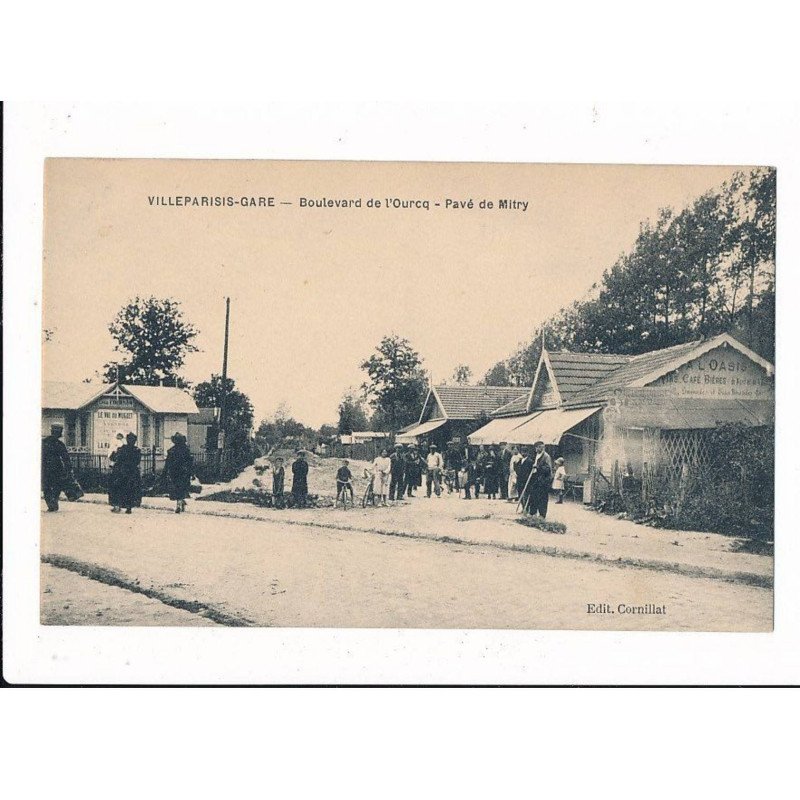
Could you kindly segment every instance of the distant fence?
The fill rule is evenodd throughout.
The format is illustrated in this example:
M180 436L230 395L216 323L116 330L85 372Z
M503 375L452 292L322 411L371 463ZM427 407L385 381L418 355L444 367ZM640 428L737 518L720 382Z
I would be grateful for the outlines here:
M372 461L379 456L383 449L389 449L391 446L388 440L371 441L351 444L336 443L329 448L329 456L340 459L344 458L367 461Z

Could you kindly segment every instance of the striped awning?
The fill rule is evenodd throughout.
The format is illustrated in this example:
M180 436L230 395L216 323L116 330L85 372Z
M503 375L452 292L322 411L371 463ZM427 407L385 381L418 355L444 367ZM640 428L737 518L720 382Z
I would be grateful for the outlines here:
M513 431L523 423L528 421L542 412L538 412L537 414L494 419L467 437L470 445L496 445L505 442L512 443L517 442L514 438Z
M508 438L509 443L531 445L541 440L545 445L557 445L565 433L601 409L601 405L588 408L576 409L555 409L543 411L529 418L510 432Z

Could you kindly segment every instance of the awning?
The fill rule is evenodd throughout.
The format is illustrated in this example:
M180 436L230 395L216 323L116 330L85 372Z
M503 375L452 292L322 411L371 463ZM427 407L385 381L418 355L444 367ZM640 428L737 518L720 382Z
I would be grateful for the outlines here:
M467 437L470 445L495 445L504 442L512 443L516 441L513 437L513 430L542 412L535 413L537 414L494 419Z
M601 409L600 405L588 408L565 410L561 409L547 410L540 413L519 425L510 432L508 439L509 443L529 445L541 440L545 445L557 445L565 433Z
M438 419L423 423L408 431L397 436L395 441L404 442L414 442L419 437L429 433L445 424L448 420L444 419Z

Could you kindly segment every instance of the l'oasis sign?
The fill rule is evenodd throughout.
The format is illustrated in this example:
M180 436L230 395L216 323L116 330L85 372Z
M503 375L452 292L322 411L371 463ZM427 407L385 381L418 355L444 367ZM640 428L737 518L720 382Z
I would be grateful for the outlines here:
M738 351L731 348L720 347L714 349L653 382L650 386L668 389L675 397L705 397L709 398L770 399L774 396L774 380L763 367Z

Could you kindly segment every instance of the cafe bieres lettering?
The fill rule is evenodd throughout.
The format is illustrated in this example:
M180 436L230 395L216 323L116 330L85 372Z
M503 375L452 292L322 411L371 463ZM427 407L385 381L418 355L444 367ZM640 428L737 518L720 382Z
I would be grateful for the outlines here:
M682 366L675 371L660 378L651 385L671 389L676 396L756 398L766 398L772 395L773 383L762 367L737 351L725 348L718 348Z

